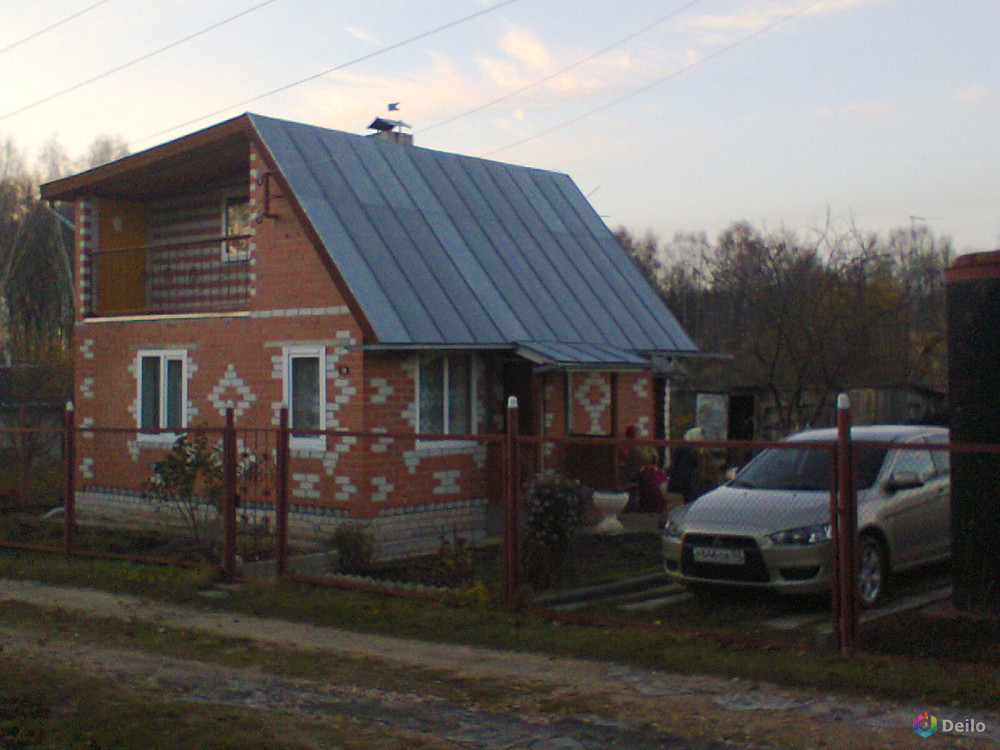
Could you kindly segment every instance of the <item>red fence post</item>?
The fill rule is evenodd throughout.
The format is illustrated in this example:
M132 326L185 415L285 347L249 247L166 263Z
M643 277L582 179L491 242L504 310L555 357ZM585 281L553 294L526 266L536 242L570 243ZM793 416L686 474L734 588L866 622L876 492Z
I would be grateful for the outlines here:
M519 580L520 557L519 550L519 531L518 492L519 481L518 460L518 402L516 396L510 396L507 403L506 428L504 448L503 495L504 518L503 525L503 558L504 602L508 609L515 609Z
M276 519L275 523L276 541L276 577L280 581L285 574L288 548L288 486L289 478L290 438L288 414L288 407L282 407L279 416L279 425L276 454Z
M66 403L64 417L64 449L63 453L65 485L64 514L64 551L67 556L71 555L74 547L76 534L75 477L75 414L74 405L72 401Z
M829 502L829 520L831 527L830 561L831 579L831 613L832 641L840 649L842 641L841 626L842 588L841 583L842 571L839 550L841 534L840 528L839 495L838 460L839 444L829 450L829 459L831 483Z
M854 482L853 452L850 432L851 426L850 400L846 394L840 394L837 401L838 415L838 465L839 495L837 536L840 590L840 654L845 657L852 655L856 643L858 624L858 552L857 529L857 503Z
M237 464L236 433L234 423L234 409L230 406L226 410L226 422L223 438L223 569L225 580L231 583L237 579L236 565L236 546Z

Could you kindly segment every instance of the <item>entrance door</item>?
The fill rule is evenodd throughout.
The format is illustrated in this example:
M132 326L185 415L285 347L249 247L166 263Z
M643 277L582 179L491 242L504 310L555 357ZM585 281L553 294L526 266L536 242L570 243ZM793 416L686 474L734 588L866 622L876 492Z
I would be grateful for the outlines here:
M515 396L518 401L518 429L520 435L535 435L538 423L536 412L539 403L535 396L533 366L530 362L520 359L489 360L487 366L487 392L493 392L494 387L499 386L503 394L502 408L503 412L502 430L506 432L506 404L509 396ZM503 450L501 444L494 441L487 444L486 483L486 495L490 508L496 513L502 504L503 468ZM539 466L536 452L523 448L519 453L521 464L520 468L522 480L530 477Z
M730 394L729 399L728 432L727 438L731 440L754 440L754 413L755 403L753 394Z
M522 359L504 361L502 368L502 384L505 404L509 396L517 396L518 404L518 427L520 435L537 435L537 419L535 413L537 409L537 401L535 397L535 377L533 371L533 364Z
M94 256L96 287L96 313L104 315L118 313L142 311L146 306L145 293L145 252L141 249L146 240L145 221L141 204L121 201L100 201L98 208L98 227L99 253Z

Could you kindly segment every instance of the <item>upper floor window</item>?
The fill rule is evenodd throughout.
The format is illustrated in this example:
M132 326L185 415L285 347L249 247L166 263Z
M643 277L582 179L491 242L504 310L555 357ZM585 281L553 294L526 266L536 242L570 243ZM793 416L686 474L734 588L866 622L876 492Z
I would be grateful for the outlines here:
M245 196L230 196L223 199L222 210L222 234L226 237L248 235L251 231L251 215L249 198ZM241 239L225 240L222 244L222 261L228 261L244 259L249 256L249 239L245 237Z
M139 357L139 426L141 430L155 432L163 431L167 439L173 439L173 433L187 427L186 400L186 352L182 350L156 350L140 352Z
M418 433L446 435L472 434L475 429L474 366L472 356L465 354L431 354L420 357L418 395Z

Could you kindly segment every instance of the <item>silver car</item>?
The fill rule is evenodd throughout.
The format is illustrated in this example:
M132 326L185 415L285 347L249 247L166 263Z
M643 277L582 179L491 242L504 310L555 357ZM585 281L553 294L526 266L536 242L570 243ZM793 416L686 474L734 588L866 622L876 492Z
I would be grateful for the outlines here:
M830 448L807 445L814 441L836 442L836 429L808 430L785 439L803 446L765 449L727 483L676 509L666 521L662 535L665 571L685 584L721 584L765 588L784 593L830 591L831 538L829 512L832 482ZM851 432L853 441L908 444L908 449L856 445L854 449L860 542L859 585L861 606L875 606L885 592L889 574L950 557L950 494L949 453L945 448L949 433L943 428L908 426L854 427Z

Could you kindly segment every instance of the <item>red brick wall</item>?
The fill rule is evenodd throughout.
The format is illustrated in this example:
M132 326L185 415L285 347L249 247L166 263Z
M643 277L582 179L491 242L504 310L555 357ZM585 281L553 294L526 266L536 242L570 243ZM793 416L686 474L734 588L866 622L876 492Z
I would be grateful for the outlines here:
M635 425L637 437L652 437L654 433L653 414L653 382L650 373L624 372L617 375L618 434L624 434L625 428Z
M485 483L486 447L466 441L418 442L400 435L412 434L416 425L416 355L363 352L351 346L363 343L363 325L352 313L289 204L272 181L270 212L277 215L258 222L250 248L252 274L249 308L237 314L77 320L77 420L82 427L119 428L114 434L89 432L79 441L80 483L97 487L137 487L150 476L152 462L160 459L166 449L136 438L139 350L185 349L188 363L187 397L189 426L222 427L226 403L234 404L238 429L276 426L283 397L284 348L295 344L326 346L327 429L348 431L344 436L328 436L325 450L293 451L291 498L292 504L326 506L366 518L415 506L464 502L491 494ZM648 374L582 373L571 374L569 409L574 433L609 434L614 428L612 402L616 403L618 432L635 423L641 435L651 434L651 400ZM539 408L544 434L558 436L566 434L566 375L549 372L534 391L545 401ZM479 360L479 433L496 432L503 421L497 421L498 384L493 363L485 357ZM95 245L95 225L91 204L78 205L78 310L84 309L90 285L82 253ZM268 166L254 155L250 177L252 208L263 212L262 177ZM386 437L360 437L357 432L386 432Z

